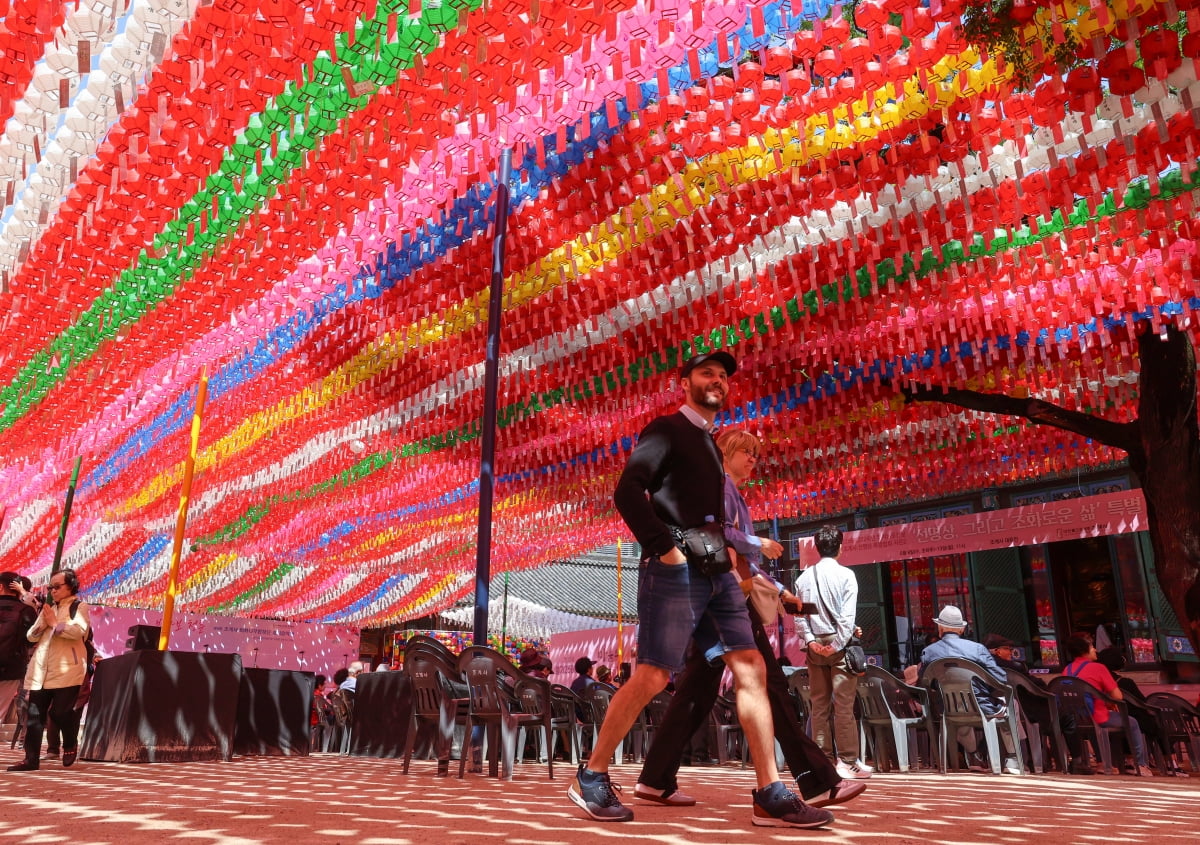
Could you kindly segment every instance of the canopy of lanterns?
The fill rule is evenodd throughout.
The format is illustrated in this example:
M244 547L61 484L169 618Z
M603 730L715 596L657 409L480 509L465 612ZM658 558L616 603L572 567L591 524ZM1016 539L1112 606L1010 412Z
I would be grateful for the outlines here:
M1136 412L1138 326L1195 328L1194 208L1200 133L1200 3L1195 0L868 0L842 5L803 0L0 0L0 223L0 566L44 577L54 557L72 465L82 462L63 551L93 601L148 606L162 603L201 373L209 378L178 585L186 610L382 625L443 610L471 591L475 567L485 350L498 159L513 152L503 303L492 573L537 566L629 536L610 502L615 480L642 426L679 403L678 364L693 353L724 347L742 362L722 424L748 427L765 440L750 503L757 516L809 518L1031 480L1118 461L1122 455L1070 433L934 404L904 404L898 389L913 382L1031 395L1120 421Z

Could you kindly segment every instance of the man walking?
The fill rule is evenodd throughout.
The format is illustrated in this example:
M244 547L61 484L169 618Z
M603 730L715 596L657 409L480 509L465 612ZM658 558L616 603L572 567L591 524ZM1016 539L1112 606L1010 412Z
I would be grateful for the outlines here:
M873 771L859 759L859 735L854 713L857 678L846 666L845 650L854 632L857 606L858 584L855 575L836 559L841 550L843 534L836 526L824 525L817 532L813 540L820 558L816 564L804 570L798 578L796 592L802 602L815 604L818 612L797 618L797 633L805 644L812 705L812 730L814 739L830 760L836 759L837 774L846 779L867 779Z
M581 765L568 794L590 817L602 821L630 821L634 814L620 802L608 775L609 759L646 704L666 686L671 674L682 669L688 642L695 636L698 648L718 650L736 680L738 712L756 767L758 789L753 792L753 824L763 826L818 827L832 820L831 812L806 805L778 779L763 661L756 648L745 600L725 550L723 531L724 473L721 454L710 435L716 415L725 403L736 362L730 354L721 351L689 358L680 372L685 404L678 412L656 418L643 430L613 494L616 506L644 551L639 576L638 664L631 677L613 697L587 767ZM695 542L690 561L682 549L690 537L708 537L708 554L700 553Z
M676 678L676 691L646 755L634 793L637 798L671 806L692 806L696 800L678 789L676 779L684 748L690 738L705 724L718 696L725 665L710 660L708 655L692 648L684 673ZM815 808L845 803L865 791L866 783L860 780L843 780L819 747L811 740L800 725L785 676L763 625L777 622L777 607L761 613L752 600L748 606L755 641L766 666L768 695L771 706L775 737L804 801ZM750 479L762 448L759 439L749 432L724 427L717 439L726 472L725 495L726 539L738 555L735 565L743 591L748 595L758 588L769 588L774 599L792 607L789 612L799 612L794 596L765 575L759 565L763 557L778 559L784 548L772 538L754 536L750 511L738 488Z

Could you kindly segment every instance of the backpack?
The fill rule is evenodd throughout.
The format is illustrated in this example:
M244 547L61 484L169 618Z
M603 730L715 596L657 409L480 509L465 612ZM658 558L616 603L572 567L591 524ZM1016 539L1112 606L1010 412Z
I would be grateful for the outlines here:
M1064 670L1065 674L1071 677L1078 677L1083 667L1093 661L1085 660L1072 672L1070 668L1070 663ZM1094 713L1095 696L1090 693L1084 693L1084 702L1089 711L1089 717ZM1085 683L1087 679L1083 679Z
M92 627L89 623L86 635L83 641L86 657L86 675L91 676L95 671L95 659L96 651ZM81 600L77 598L70 604L69 613L71 619L75 618Z

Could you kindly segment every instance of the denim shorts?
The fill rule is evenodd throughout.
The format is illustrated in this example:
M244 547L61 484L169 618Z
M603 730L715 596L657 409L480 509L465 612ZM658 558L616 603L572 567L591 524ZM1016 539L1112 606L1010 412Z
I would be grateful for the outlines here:
M638 662L675 672L683 668L689 643L694 635L697 647L712 655L756 648L745 597L733 572L711 577L696 574L687 564L664 564L655 555L642 560L639 574L638 597L639 622L638 637Z

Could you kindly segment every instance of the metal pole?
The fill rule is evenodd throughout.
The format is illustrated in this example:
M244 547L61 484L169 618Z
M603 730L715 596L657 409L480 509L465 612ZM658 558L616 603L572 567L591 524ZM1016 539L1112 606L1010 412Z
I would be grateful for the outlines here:
M504 572L504 589L503 604L502 627L500 642L500 650L502 653L506 651L507 629L508 600L509 590L509 572Z
M776 618L777 649L779 658L785 657L785 628L783 616L779 614ZM783 583L784 575L784 569L783 565L784 555L777 560L772 562L772 575L778 582ZM774 515L771 522L771 536L777 543L780 537L778 517ZM792 585L783 584L791 592Z
M622 551L621 540L617 539L616 566L616 604L617 626L617 674L620 672L623 654L623 619L622 596Z
M207 390L207 367L201 373L191 430L191 438L189 451L185 464L171 561L169 570L158 650L165 651L169 642L176 596L178 592L178 573L181 556L195 462L198 449L202 411L205 403Z
M51 571L51 575L59 572L63 553L67 528L81 464L81 457L76 457L67 493Z
M510 176L512 153L510 149L501 150L496 192L487 345L486 349L483 416L481 422L481 458L474 625L473 636L474 644L487 644L488 608L490 593L490 563L498 384L504 260L509 198L508 182Z

